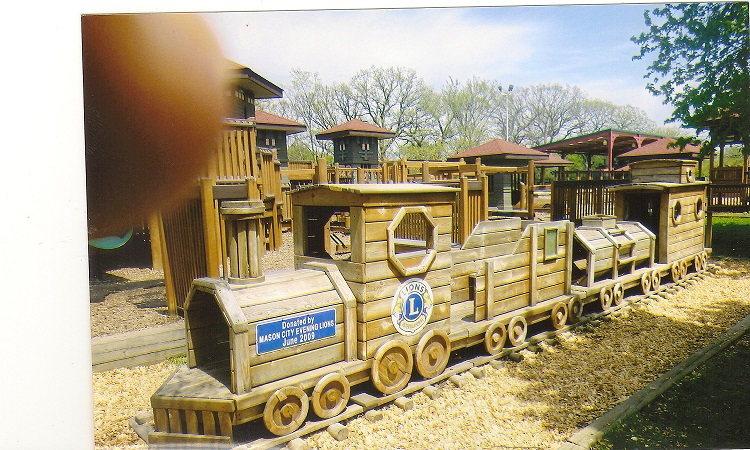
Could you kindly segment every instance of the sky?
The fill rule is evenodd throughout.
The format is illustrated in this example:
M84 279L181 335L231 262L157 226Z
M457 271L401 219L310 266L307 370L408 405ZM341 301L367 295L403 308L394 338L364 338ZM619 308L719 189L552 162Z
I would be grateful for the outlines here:
M291 71L295 68L318 73L324 83L346 82L358 71L372 66L383 67L399 66L412 69L432 87L439 90L449 78L465 81L473 77L519 86L554 83L579 86L590 98L606 100L619 105L629 104L643 110L660 126L671 113L671 108L646 90L645 72L649 61L633 61L639 47L629 39L645 30L643 12L655 8L656 4L601 4L583 5L477 7L441 7L397 9L272 11L208 13L206 18L218 37L228 58L248 67L282 88L289 83Z

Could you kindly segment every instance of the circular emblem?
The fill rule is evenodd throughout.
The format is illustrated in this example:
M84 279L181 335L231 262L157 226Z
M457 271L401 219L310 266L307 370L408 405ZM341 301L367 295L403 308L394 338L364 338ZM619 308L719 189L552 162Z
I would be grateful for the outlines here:
M433 299L431 289L428 283L421 279L415 278L407 280L401 284L394 295L391 308L391 313L392 321L397 331L401 334L409 336L419 333L427 324L431 315L433 304Z

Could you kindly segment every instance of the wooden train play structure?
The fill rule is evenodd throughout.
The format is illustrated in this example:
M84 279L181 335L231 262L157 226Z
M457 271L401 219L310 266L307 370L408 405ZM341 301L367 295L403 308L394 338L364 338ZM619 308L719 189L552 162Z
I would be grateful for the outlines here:
M706 183L694 180L695 164L683 161L648 162L632 165L632 183L615 188L615 216L589 216L578 228L570 221L534 221L513 217L480 221L462 243L452 242L456 188L426 184L323 184L304 187L292 193L295 269L264 273L253 263L236 255L229 262L253 269L233 271L233 278L196 278L184 305L188 364L178 369L151 397L155 429L148 436L149 444L233 444L237 426L252 421L258 434L290 435L309 420L336 419L357 399L355 392L364 391L366 396L394 396L413 379L434 380L445 370L453 351L475 345L492 356L524 342L530 325L546 321L553 329L578 320L587 308L606 309L621 302L627 289L647 293L659 286L664 276L678 282L691 270L700 271L706 268L707 250L704 246ZM350 230L345 247L331 244L329 220L345 215ZM240 223L263 205L234 205L232 219ZM235 225L229 228L252 236L253 226Z

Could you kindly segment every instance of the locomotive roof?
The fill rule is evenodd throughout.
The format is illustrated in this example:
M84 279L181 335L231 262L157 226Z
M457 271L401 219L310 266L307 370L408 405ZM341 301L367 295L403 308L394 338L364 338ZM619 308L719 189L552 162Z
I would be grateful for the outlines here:
M701 186L708 185L709 181L695 181L688 183L662 182L651 182L635 183L623 185L613 186L611 190L620 190L624 191L629 190L647 190L662 191L667 189L680 187Z
M303 187L292 193L294 203L307 205L336 206L395 203L404 204L419 204L452 202L454 196L460 189L438 185L414 183L396 183L394 184L322 184Z

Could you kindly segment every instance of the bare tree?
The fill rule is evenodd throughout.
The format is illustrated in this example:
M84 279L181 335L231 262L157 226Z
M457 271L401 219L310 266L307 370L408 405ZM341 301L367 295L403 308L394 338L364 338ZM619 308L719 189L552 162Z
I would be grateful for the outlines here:
M582 112L585 95L578 87L554 84L552 85L538 85L523 89L516 95L523 106L519 111L519 116L523 124L522 141L528 145L535 146L570 137L581 133L584 128L585 122L582 116Z
M406 130L418 128L420 121L424 120L425 114L420 108L420 101L426 91L423 80L417 77L415 70L402 68L380 68L373 66L368 69L360 71L353 76L350 82L350 88L364 119L370 121L380 127L393 131L396 135L393 139L381 141L380 154L380 159L385 159L389 154L389 149L396 142L395 146L408 140Z

